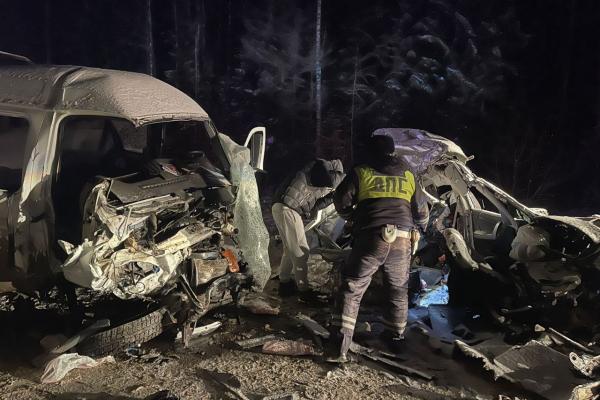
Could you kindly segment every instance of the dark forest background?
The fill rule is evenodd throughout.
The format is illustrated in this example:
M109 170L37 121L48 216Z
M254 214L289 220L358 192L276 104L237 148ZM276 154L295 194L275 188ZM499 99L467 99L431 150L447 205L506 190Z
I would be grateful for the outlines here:
M1 0L0 50L22 54L39 63L72 64L145 72L173 84L196 99L210 114L220 130L241 140L252 126L266 125L272 138L266 160L270 181L276 181L301 159L311 154L342 158L348 166L354 161L358 140L378 127L412 127L425 129L456 141L474 160L469 163L477 173L504 188L529 205L547 207L558 213L585 214L600 211L600 2L595 0L407 0L388 1L308 0L303 1L271 0Z

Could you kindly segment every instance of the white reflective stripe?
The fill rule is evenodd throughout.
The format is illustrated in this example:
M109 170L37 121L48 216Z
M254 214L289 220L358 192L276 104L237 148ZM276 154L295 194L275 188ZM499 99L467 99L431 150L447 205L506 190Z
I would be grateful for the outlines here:
M353 324L344 321L343 323L342 321L341 327L344 328L351 330L354 330L354 324L352 323Z
M350 323L355 326L356 320L357 319L349 317L344 315L341 316L342 321Z

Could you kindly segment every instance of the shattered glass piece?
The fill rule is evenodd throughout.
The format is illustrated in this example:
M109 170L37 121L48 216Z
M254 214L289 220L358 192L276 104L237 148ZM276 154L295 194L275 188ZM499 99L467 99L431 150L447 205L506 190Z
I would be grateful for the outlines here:
M262 216L259 193L254 171L250 164L250 152L248 148L239 145L226 135L220 133L218 136L230 164L231 177L233 185L237 187L237 195L234 210L234 224L239 230L238 240L244 259L248 264L247 270L253 279L254 288L258 291L262 291L270 277L271 271L268 249L270 238Z
M539 218L539 220L549 220L559 222L564 224L575 228L579 230L587 236L596 244L600 244L600 215L597 214L589 217L580 217L558 216L544 216Z

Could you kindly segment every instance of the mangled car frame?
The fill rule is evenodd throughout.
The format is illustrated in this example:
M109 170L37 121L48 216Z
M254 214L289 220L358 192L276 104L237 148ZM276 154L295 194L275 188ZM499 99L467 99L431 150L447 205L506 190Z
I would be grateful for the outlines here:
M262 168L266 135L264 127L252 129L244 148L217 131L206 112L188 96L167 84L147 75L127 72L68 66L36 66L23 58L0 57L0 148L0 281L10 282L22 293L42 293L58 283L76 304L75 287L91 288L94 292L111 294L121 299L145 300L144 318L157 326L138 330L141 337L124 338L119 345L124 346L129 341L141 342L157 335L167 321L190 329L198 317L217 305L235 301L247 290L261 289L269 278L268 235L261 216L255 171ZM103 350L112 350L111 346L104 342Z
M553 325L585 330L587 339L591 340L600 330L597 317L600 309L600 215L582 218L551 216L546 210L527 207L493 184L475 175L466 165L468 158L456 144L444 138L421 130L388 128L375 131L374 135L389 135L394 139L397 151L422 177L422 185L428 194L431 210L431 217L427 233L422 239L414 260L419 264L433 267L439 264L439 256L444 253L451 267L448 282L451 305L482 308L491 313L498 322L505 324L512 322L525 323L532 327L531 322L546 323L550 319Z

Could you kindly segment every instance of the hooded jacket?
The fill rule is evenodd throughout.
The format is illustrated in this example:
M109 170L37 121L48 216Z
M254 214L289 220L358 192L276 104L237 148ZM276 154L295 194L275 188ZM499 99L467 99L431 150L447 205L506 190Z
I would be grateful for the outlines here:
M310 162L299 171L288 176L278 187L273 197L273 203L282 203L294 210L304 217L309 217L312 211L321 209L326 207L333 203L333 191L340 183L344 177L343 166L341 160L329 160L317 159ZM311 180L311 172L315 164L319 162L323 164L331 179L332 187L313 186Z

